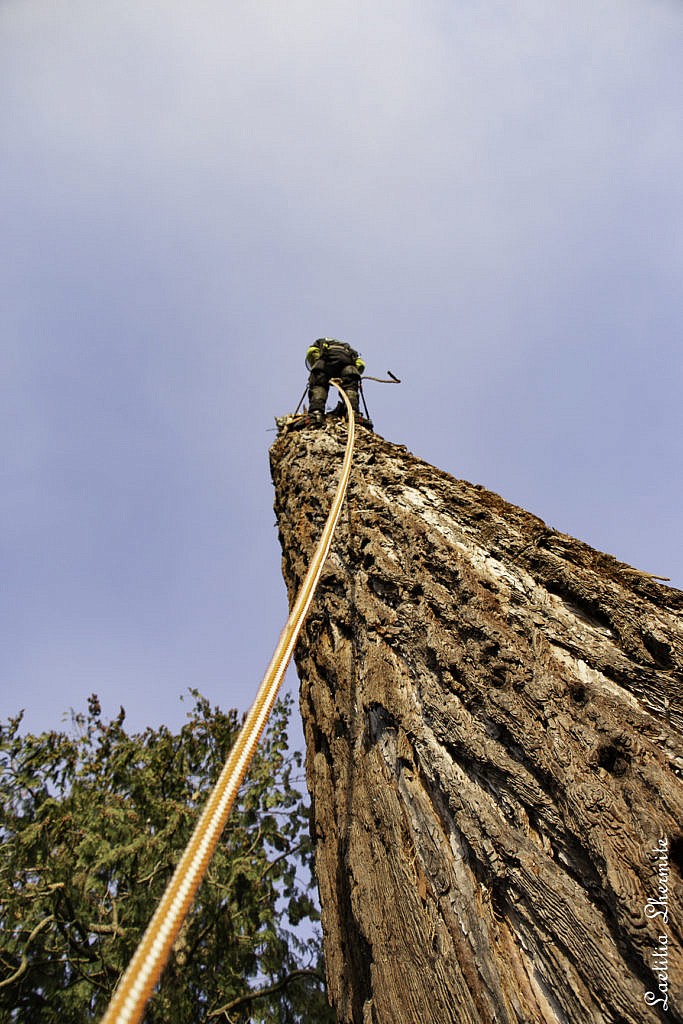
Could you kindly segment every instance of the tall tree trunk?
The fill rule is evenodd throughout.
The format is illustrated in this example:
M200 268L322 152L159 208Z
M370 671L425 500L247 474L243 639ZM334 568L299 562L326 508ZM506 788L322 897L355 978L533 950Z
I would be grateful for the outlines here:
M451 477L362 429L346 509L297 653L330 993L342 1024L426 1024L502 1022L643 1022L683 1020L683 745L682 740L683 594L545 525L541 520L486 490ZM292 601L322 527L342 458L345 426L329 424L324 430L285 434L270 451L285 578Z

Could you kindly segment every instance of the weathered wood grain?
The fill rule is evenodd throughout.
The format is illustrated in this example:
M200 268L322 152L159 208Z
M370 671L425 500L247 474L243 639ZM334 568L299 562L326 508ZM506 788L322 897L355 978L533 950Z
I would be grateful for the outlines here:
M563 534L483 488L452 478L368 431L361 431L348 504L295 657L299 673L330 993L342 1024L628 1022L683 1020L683 778L683 594ZM280 436L270 451L285 578L292 600L322 527L342 457L343 426ZM652 853L662 839L667 841L668 923L645 916L647 900L657 896L659 862ZM662 933L668 937L668 1009L647 1006L644 993L657 991L653 954Z

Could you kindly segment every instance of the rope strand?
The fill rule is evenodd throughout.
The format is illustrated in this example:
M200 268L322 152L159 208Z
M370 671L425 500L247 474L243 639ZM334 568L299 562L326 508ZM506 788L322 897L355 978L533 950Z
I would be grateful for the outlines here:
M331 380L347 406L348 436L339 483L323 532L302 585L252 706L178 865L128 967L119 982L100 1024L139 1024L146 1004L166 964L172 947L207 869L273 706L283 678L317 587L339 518L350 476L355 438L354 414L350 402L338 380Z

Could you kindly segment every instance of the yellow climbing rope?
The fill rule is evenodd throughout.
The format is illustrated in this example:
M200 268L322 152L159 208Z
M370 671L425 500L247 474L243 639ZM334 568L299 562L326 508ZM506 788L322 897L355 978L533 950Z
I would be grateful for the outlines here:
M137 949L112 998L101 1024L139 1024L147 1001L164 968L171 949L209 864L244 776L249 766L270 713L320 578L340 514L350 475L355 437L354 415L349 400L337 380L333 381L346 405L349 429L340 479L327 521L305 578L249 713L177 867Z

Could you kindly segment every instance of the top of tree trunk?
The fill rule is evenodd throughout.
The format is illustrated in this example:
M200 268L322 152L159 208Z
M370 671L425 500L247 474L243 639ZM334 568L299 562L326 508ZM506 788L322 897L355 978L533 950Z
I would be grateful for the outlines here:
M347 505L296 655L307 749L307 778L312 797L329 987L340 1021L382 1024L438 1022L634 1022L683 1019L683 909L681 898L683 795L683 593L547 526L537 517L477 485L454 479L369 431L360 430ZM324 522L342 458L346 426L327 422L327 428L280 435L270 451L285 578L292 601Z

